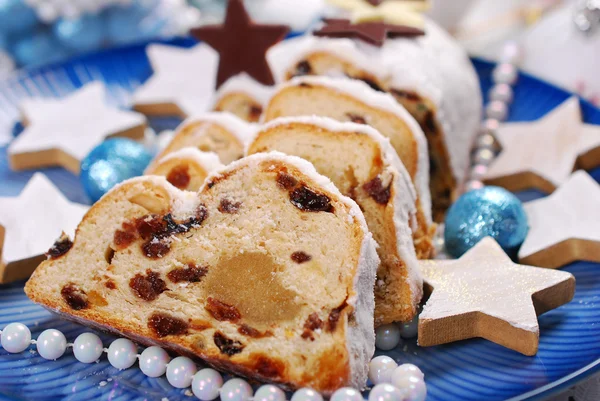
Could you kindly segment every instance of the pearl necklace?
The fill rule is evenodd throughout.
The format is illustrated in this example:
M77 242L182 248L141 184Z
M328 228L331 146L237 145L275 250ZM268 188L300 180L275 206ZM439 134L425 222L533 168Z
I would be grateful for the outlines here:
M156 378L166 374L167 381L174 387L180 389L191 388L192 393L200 400L211 401L219 397L224 401L286 401L286 394L279 387L267 384L259 387L255 393L248 382L239 378L233 378L225 382L219 372L210 368L198 369L195 363L189 358L180 356L171 360L166 351L159 346L152 346L145 349L139 355L137 345L128 339L120 338L113 341L108 348L104 348L102 341L98 335L88 332L79 335L73 343L69 343L61 331L54 329L47 329L40 334L37 339L32 339L31 332L28 327L21 323L9 323L0 333L0 344L8 353L20 353L28 349L30 345L35 345L40 356L48 360L56 360L63 356L70 347L75 357L81 363L94 363L106 352L109 363L114 367L121 370L131 368L137 361L140 369L146 376ZM416 365L408 364L399 365L389 356L378 356L369 363L369 378L375 386L370 389L368 401L424 401L426 396L426 388L423 374ZM331 397L331 401L364 401L360 390L346 387L337 390ZM323 401L323 397L313 389L303 388L296 391L291 397L291 401Z

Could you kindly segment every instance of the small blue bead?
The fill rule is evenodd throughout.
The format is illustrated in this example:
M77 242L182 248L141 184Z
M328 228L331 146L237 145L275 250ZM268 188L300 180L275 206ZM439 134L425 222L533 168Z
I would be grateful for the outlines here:
M444 234L446 250L453 256L457 258L461 256L486 236L493 237L510 257L515 257L527 234L528 230L527 217L520 200L511 193L502 188L489 186L481 189L470 191L460 197L454 205L449 209L446 217Z
M83 186L90 199L95 202L117 184L132 177L141 176L153 157L140 143L124 138L113 138L105 141L94 148L81 162L80 179Z
M13 48L13 54L17 62L21 65L37 65L55 62L67 57L69 52L64 48L60 44L49 31L44 30L40 30L32 34L24 37L17 41Z
M0 0L0 34L12 35L24 33L29 31L37 24L38 20L34 10L29 7L21 0Z
M65 46L71 49L82 52L92 50L99 48L103 41L105 36L105 26L103 18L99 16L86 15L76 19L63 19L55 23L53 27L54 36Z

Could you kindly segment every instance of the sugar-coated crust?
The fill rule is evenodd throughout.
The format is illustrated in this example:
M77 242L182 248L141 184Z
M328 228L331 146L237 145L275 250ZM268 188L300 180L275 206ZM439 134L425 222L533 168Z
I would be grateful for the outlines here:
M272 92L272 87L266 86L256 81L247 74L245 73L241 73L229 79L220 87L215 96L214 104L218 103L224 96L235 93L243 93L258 101L256 102L263 105L268 102Z
M312 165L302 159L273 153L256 155L234 163L211 176L212 182L222 181L244 169L259 169L271 162L279 166L284 165L305 183L330 197L336 205L335 214L342 213L347 216L347 226L352 234L353 248L348 250L356 262L356 266L348 266L354 273L352 283L348 283L346 304L353 308L354 321L349 322L349 315L344 314L337 325L343 324L344 342L335 344L334 353L323 358L318 372L312 372L306 377L314 377L313 382L301 380L290 380L284 376L274 381L290 388L309 386L320 389L326 394L330 394L341 385L364 387L367 379L368 363L374 351L373 311L374 307L373 288L376 268L379 263L374 243L358 206L350 199L342 196L329 180L317 174ZM257 355L251 354L244 358L236 357L234 362L209 347L200 352L188 336L168 336L166 340L150 334L148 329L133 324L125 319L117 324L100 309L69 310L58 294L58 290L46 282L54 279L49 270L68 263L69 255L87 244L79 228L74 243L73 249L59 259L43 262L26 286L26 293L30 298L51 310L65 315L70 319L127 336L149 345L156 344L190 356L199 356L212 366L230 371L256 380L269 381L269 377L256 370ZM90 224L115 203L128 199L134 194L162 193L169 204L168 210L177 218L193 215L197 210L201 194L209 199L215 187L206 185L197 193L180 191L167 182L165 178L156 176L146 176L132 179L118 185L93 206L80 226L87 224L86 229L89 235ZM294 366L296 378L301 366Z
M280 85L278 92L290 87L296 87L306 84L313 86L321 86L350 96L361 101L370 106L393 114L406 124L413 135L417 145L417 169L415 179L415 184L422 210L425 216L428 225L432 225L431 206L431 197L429 187L429 165L428 146L424 133L419 125L403 106L396 102L391 95L373 91L368 85L363 82L346 78L335 78L319 76L303 76L294 78L288 82Z
M376 47L359 40L340 38L317 37L306 35L281 42L268 51L268 60L278 82L285 82L288 72L299 62L306 59L310 54L325 53L346 61L357 68L385 83L390 89L411 90L432 102L436 107L435 117L438 123L442 127L454 177L459 184L464 180L468 166L468 154L479 123L481 112L481 97L477 75L466 53L454 39L434 22L426 19L424 36L409 39L405 38L387 39L382 47ZM331 71L331 76L338 76L340 71Z
M228 112L206 112L195 116L191 116L182 122L177 131L179 132L185 127L191 124L199 122L207 122L219 125L238 138L239 141L244 145L252 134L253 126Z

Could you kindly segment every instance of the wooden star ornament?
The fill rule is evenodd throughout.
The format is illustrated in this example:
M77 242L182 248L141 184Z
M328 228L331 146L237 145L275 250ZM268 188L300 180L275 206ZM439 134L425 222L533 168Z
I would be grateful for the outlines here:
M25 128L10 145L7 151L11 168L15 170L21 170L54 166L61 166L75 174L79 173L81 160L97 145L110 136L122 136L134 139L143 139L147 119L141 114L108 106L106 102L106 89L101 82L92 82L62 99L31 99L24 102L21 106Z
M218 88L230 78L244 72L259 82L265 85L274 85L275 81L266 59L266 52L273 45L285 38L290 28L284 25L271 25L254 23L250 18L245 8L242 0L229 0L224 25L212 25L204 26L191 30L191 34L214 48L220 55L216 86Z
M600 263L600 187L597 182L584 171L576 171L567 181L548 197L526 203L524 207L527 214L530 227L527 237L519 251L519 260L524 263L550 268L557 268L576 261L582 260Z
M487 184L501 186L511 191L518 191L531 188L535 188L547 193L551 193L568 179L573 170L582 148L581 140L582 130L581 114L578 97L572 97L537 121L502 124L497 133L496 137L502 147L502 151L490 166L484 178Z
M35 173L18 197L0 197L0 284L28 278L41 261L45 259L44 253L50 248L56 239L60 237L62 231L71 236L88 209L86 206L71 202L41 173Z
M537 316L571 301L575 290L575 277L567 272L514 264L493 238L487 237L457 260L429 260L420 262L422 272L426 284L433 288L431 295L427 301L419 318L418 340L419 346L432 346L471 338L480 337L529 356L537 354L539 342L539 327Z

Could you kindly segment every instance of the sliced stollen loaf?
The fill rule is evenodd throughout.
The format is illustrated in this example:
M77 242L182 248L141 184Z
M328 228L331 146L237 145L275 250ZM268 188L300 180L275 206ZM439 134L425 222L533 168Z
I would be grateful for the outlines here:
M172 139L163 150L159 153L149 167L153 168L157 163L167 155L185 147L194 147L205 152L213 152L217 154L223 164L228 164L243 157L244 149L248 138L253 130L251 125L230 113L213 113L207 113L186 119L177 129Z
M179 191L162 177L146 176L130 180L112 190L93 206L79 226L72 247L63 254L43 262L26 285L25 291L33 301L74 320L121 334L146 344L156 344L184 354L200 357L212 366L254 379L281 384L290 388L307 386L328 394L343 386L365 387L369 361L375 351L373 322L375 273L379 262L374 242L359 208L354 201L342 195L328 179L318 174L309 162L274 152L246 157L211 175L198 193Z
M213 106L213 110L219 112L229 112L246 121L251 122L258 122L263 112L264 106L270 97L272 92L272 87L263 85L255 80L245 73L242 73L231 78L220 87L216 94Z
M310 115L330 117L340 121L350 121L372 126L389 139L411 177L417 192L417 215L418 223L417 236L420 240L418 244L418 257L425 258L432 256L434 251L432 240L435 230L431 214L431 198L429 186L429 164L427 143L423 132L413 117L388 94L375 91L363 82L346 78L315 77L307 76L295 78L277 88L264 111L263 118L267 122L280 117Z
M377 274L378 279L375 288L375 326L396 321L408 321L413 318L422 295L422 284L412 238L411 224L416 226L416 192L407 171L387 139L371 127L354 123L342 123L330 118L313 117L291 117L275 119L260 129L248 145L247 153L269 152L274 150L301 157L311 162L320 173L330 178L340 191L357 202L364 214L369 228L379 245L378 252L381 262Z
M166 177L167 181L180 190L197 191L210 173L223 167L217 154L213 152L203 152L194 147L186 147L168 154L146 169L145 175L157 175Z

